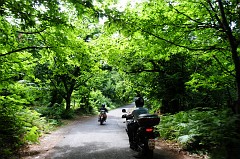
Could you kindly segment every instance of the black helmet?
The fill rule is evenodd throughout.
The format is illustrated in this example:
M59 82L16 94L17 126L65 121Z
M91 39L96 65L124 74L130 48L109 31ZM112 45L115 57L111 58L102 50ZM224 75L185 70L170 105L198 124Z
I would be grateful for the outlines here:
M142 97L138 97L135 99L135 103L136 107L143 107L144 103L144 99Z
M105 106L105 104L102 104L103 109Z

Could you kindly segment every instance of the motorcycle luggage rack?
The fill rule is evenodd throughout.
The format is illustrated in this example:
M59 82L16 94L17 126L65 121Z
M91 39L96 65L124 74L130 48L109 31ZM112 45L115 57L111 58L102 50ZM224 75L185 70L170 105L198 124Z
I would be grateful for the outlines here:
M160 121L160 117L158 115L154 114L142 114L140 115L139 116L139 117L137 121L140 126L145 126L149 127L153 126L158 125Z

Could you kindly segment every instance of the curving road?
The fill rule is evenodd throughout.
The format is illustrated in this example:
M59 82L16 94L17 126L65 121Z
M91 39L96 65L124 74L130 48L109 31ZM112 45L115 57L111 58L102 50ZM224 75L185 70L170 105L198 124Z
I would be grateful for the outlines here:
M129 148L128 139L125 129L125 123L123 123L125 119L120 118L122 114L121 109L123 108L119 108L114 110L109 111L107 121L104 125L100 125L97 121L97 116L84 119L76 122L75 124L68 128L67 132L65 132L63 136L54 147L52 150L48 151L48 155L43 158L50 159L135 159L135 155L137 155L137 152L133 151ZM154 151L154 159L180 159L179 156L169 153L165 152L159 148ZM129 108L135 105L131 104L124 107L125 108Z

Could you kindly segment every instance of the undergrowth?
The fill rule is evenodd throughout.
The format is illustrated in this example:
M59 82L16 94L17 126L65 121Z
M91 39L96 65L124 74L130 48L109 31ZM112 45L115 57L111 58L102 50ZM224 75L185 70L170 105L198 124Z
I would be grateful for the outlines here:
M184 112L180 112L176 114L172 115L162 115L160 124L157 127L160 133L162 139L178 142L182 149L189 151L189 152L201 154L202 153L209 154L213 159L216 155L218 159L225 158L228 154L229 149L229 145L235 144L239 143L239 137L236 131L236 126L237 116L235 116L228 110L224 109L220 109L203 108L199 108ZM216 151L220 149L222 151Z

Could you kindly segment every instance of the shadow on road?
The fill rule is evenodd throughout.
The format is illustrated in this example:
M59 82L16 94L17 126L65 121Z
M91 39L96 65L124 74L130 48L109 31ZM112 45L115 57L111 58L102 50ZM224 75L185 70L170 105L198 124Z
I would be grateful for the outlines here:
M45 158L64 159L107 159L112 159L110 158L116 159L131 158L131 153L130 153L128 148L107 148L107 145L106 145L99 143L94 143L90 144L88 143L87 145L76 147L71 147L67 146L61 147L56 147L55 149L54 156L52 156L53 154L48 155L52 157L47 157Z
M116 147L110 148L106 143L102 142L95 142L91 143L86 143L81 146L75 147L66 146L60 147L55 147L53 152L46 156L46 159L134 159L139 158L137 152L131 150L130 148L126 147L122 147L120 148ZM179 156L175 156L175 155L170 153L163 150L155 150L155 151L153 159L179 159ZM142 158L144 157L139 157Z

